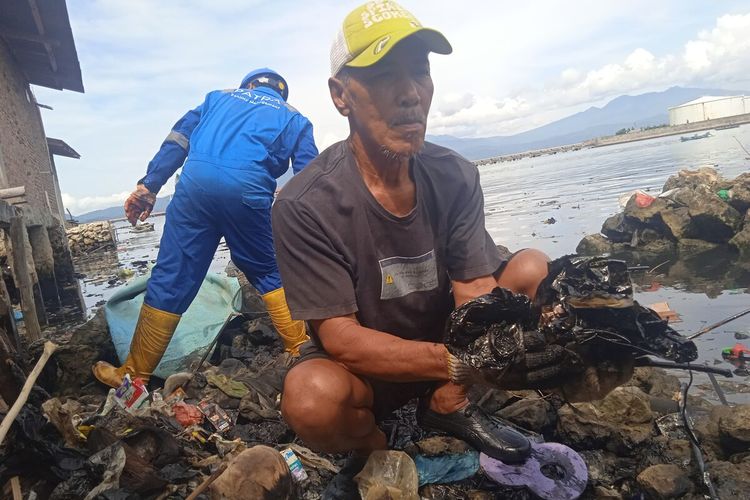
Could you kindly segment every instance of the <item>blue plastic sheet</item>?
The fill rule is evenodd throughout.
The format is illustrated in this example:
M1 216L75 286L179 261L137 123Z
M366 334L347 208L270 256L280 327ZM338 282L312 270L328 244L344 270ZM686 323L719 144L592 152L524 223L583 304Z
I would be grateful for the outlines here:
M237 279L213 273L209 273L204 280L196 297L181 319L174 335L164 356L154 372L155 376L165 378L174 373L188 370L192 362L200 359L209 347L228 317L241 309L240 285ZM105 314L118 358L123 362L127 356L144 297L149 274L135 279L124 287L113 294L105 306Z
M479 452L472 451L461 454L452 454L428 457L421 455L417 455L414 459L418 475L420 487L427 484L440 484L458 481L471 477L476 474L479 469Z

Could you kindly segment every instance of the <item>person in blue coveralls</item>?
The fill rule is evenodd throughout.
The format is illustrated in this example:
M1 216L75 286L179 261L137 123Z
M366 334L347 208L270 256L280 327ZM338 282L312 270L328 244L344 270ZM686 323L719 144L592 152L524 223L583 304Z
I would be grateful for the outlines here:
M291 320L274 253L270 213L278 178L288 170L290 163L296 175L319 153L314 142L312 122L287 103L289 89L284 78L271 69L262 68L250 72L242 81L239 89L219 90L208 93L203 103L183 116L174 126L124 206L128 221L134 225L150 216L158 192L179 167L184 167L168 209L157 261L147 286L146 294L127 358L119 368L100 360L92 369L96 378L107 385L118 387L126 373L147 381L163 356L181 317L197 294L221 238L225 238L232 260L261 294L286 350L294 355L307 339L304 322Z

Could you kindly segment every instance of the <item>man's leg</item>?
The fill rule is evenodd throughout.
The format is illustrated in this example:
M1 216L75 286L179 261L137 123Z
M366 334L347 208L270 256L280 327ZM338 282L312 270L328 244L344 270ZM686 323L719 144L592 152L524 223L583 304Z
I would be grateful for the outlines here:
M282 414L285 420L292 429L307 445L316 450L328 453L338 453L352 451L365 455L376 449L385 449L387 444L385 435L377 426L373 410L374 396L372 388L368 382L350 372L340 364L326 358L317 358L304 361L294 366L287 375L285 380L282 401Z
M191 191L188 186L178 185L178 190L167 209L167 215L156 264L149 279L145 298L131 344L130 351L123 365L118 368L101 361L94 365L93 372L98 380L113 387L119 386L125 373L142 378L146 383L160 361L179 322L180 318L197 294L218 245L220 235L212 221L206 206L201 203L200 195Z
M292 320L286 299L275 257L270 216L270 208L264 208L261 196L256 199L258 206L253 206L252 199L241 199L228 206L222 225L224 235L231 254L232 260L259 292L265 304L275 328L279 334L287 351L297 356L300 345L308 339L304 322Z
M527 295L532 301L535 297L537 289L548 273L548 264L550 260L546 254L536 249L524 249L514 254L501 270L496 279L498 286L508 289L516 293L521 293Z

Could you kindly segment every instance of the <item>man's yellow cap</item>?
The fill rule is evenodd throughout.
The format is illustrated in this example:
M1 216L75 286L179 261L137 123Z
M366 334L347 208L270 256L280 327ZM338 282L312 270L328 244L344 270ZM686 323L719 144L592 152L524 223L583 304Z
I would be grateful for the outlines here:
M375 64L382 58L399 42L407 37L414 36L420 39L430 51L442 54L451 54L452 47L445 37L438 31L422 27L421 23L409 12L392 0L374 0L366 3L351 11L346 17L331 49L331 74L335 77L344 66L355 67L366 67Z

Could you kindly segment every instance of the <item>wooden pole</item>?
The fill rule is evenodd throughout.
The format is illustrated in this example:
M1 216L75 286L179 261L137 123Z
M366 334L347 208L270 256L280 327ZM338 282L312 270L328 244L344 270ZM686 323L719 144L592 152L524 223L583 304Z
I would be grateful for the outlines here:
M13 422L23 406L26 402L37 379L47 362L58 346L48 340L44 345L44 349L42 354L31 373L29 375L18 397L0 424L0 445L3 442Z
M13 500L23 500L23 498L20 480L18 476L14 476L16 477L11 478L11 485Z
M13 309L11 303L10 297L4 280L0 277L0 328L4 329L6 334L15 350L19 350L21 347L19 338Z
M15 216L11 218L10 231L11 245L12 247L11 252L13 263L14 275L17 281L16 285L20 292L22 309L24 317L24 322L29 340L33 341L41 338L41 330L37 315L33 284L29 272L29 263L26 246L26 230L23 216Z

